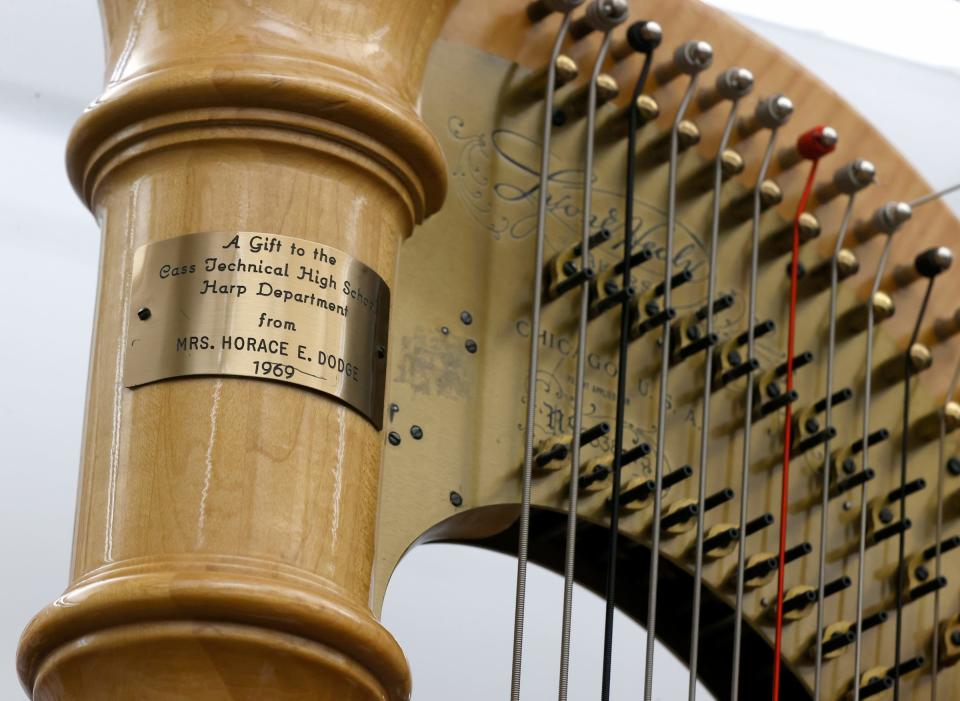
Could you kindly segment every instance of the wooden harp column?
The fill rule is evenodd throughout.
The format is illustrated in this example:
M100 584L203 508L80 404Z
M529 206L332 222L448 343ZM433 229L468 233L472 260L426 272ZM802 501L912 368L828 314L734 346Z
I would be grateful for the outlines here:
M107 56L107 88L78 122L69 144L68 167L73 184L102 227L102 251L70 584L65 594L33 619L22 640L17 664L22 682L35 699L148 698L245 698L400 699L409 696L409 673L401 650L368 609L382 436L365 417L327 396L291 385L223 376L176 378L127 390L122 379L127 336L133 251L144 244L196 232L259 231L296 237L338 248L369 266L392 286L399 244L424 217L439 207L445 190L444 159L415 109L427 54L446 16L450 0L237 3L224 0L167 3L127 0L102 0Z

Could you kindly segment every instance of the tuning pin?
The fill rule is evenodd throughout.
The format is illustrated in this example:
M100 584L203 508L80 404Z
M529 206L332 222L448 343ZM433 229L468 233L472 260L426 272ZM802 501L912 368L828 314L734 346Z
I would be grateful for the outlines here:
M744 358L739 348L748 344L750 332L746 331L727 341L719 348L715 352L713 385L715 390L722 387L737 379L750 373L759 367L759 363L756 359ZM753 340L758 339L774 330L776 324L771 320L766 320L753 327Z
M794 229L794 221L789 223L763 240L760 253L762 258L769 259L792 252ZM799 239L801 245L819 236L821 232L820 222L816 216L808 212L802 212L797 220Z
M816 200L823 205L841 194L851 195L865 188L875 180L876 174L875 166L870 161L863 159L857 159L843 165L835 171L831 180L827 183L820 185L815 192Z
M583 0L535 0L528 4L526 9L527 15L531 22L538 22L555 12L565 14L571 12L583 3Z
M710 67L713 59L713 50L711 45L704 41L691 40L680 45L676 48L670 61L654 68L654 75L659 85L664 85L682 75L694 75Z
M757 189L752 189L730 202L725 211L724 217L728 224L745 221L753 218L755 191L759 190L760 213L762 213L779 204L783 197L782 189L775 181L767 179L761 182Z
M610 141L625 135L629 126L629 112L632 105L628 104L611 112L599 129L598 137ZM654 121L660 114L659 104L653 97L646 95L639 95L634 102L638 118L637 127L642 127Z
M943 418L944 426L946 433L950 433L960 427L960 404L949 400L945 405L936 409L917 420L910 429L912 433L918 440L933 440L939 436L941 425L941 412Z
M725 100L738 100L749 94L754 84L754 76L747 68L733 67L722 72L717 76L714 86L705 89L700 92L697 102L701 110L705 112Z
M579 260L582 256L582 242L577 242L559 252L548 261L544 268L545 301L552 301L567 291L575 288L585 281L592 281L594 277L594 270L590 267L580 271L578 267ZM611 237L611 232L604 228L595 233L588 238L588 251L608 241Z
M891 525L897 526L893 522L895 517L894 512L889 505L894 504L926 487L925 479L920 478L893 489L887 494L871 500L869 510L872 517L870 524L875 533L886 530ZM910 519L905 519L898 528L894 534L907 530L910 526ZM875 542L885 539L892 534L886 534Z
M920 585L909 590L906 595L907 602L913 602L926 595L935 592L947 586L947 578L943 576L939 576Z
M511 97L518 99L530 99L542 97L546 91L549 74L549 64L533 72L514 89L510 93ZM558 89L572 82L577 78L579 70L577 64L574 59L564 54L559 54L554 62L555 71L553 89Z
M861 485L871 480L875 477L875 471L868 467L863 470L837 480L832 486L830 496L836 497Z
M777 94L759 101L752 116L742 119L739 123L739 132L741 137L745 138L762 129L773 129L781 127L788 121L794 110L793 102L785 95Z
M944 341L948 339L952 336L960 332L960 307L951 316L944 318L937 319L933 325L933 334L936 339L940 341Z
M671 131L668 130L648 144L644 150L643 159L646 163L651 165L668 161L670 157L671 139ZM678 155L683 153L700 142L701 134L699 127L692 121L684 119L677 126L677 135Z
M666 290L666 282L664 281L652 287L641 295L634 310L634 318L631 324L629 338L633 340L639 338L649 331L673 320L676 315L675 309L662 309L658 300ZM671 277L671 289L675 289L692 280L693 276L690 270L686 268Z
M864 442L863 438L858 439L849 445L834 451L831 456L831 464L836 474L853 475L857 468L857 461L853 458L864 450L864 445L871 447L889 438L890 432L884 427L869 434Z
M640 478L627 486L620 496L620 505L626 507L645 506L648 499L656 490L656 482L652 479ZM662 476L661 481L661 489L665 490L692 476L694 470L688 464Z
M596 491L603 488L603 483L613 472L614 455L610 453L589 461L581 471L578 481L579 489L587 491ZM641 443L621 454L621 469L626 466L648 455L652 451L648 443Z
M912 215L912 208L907 202L888 202L875 210L869 219L858 223L855 227L853 232L857 240L862 243L879 234L885 234L890 235L896 232Z
M736 546L739 536L739 529L734 526L726 524L722 524L712 528L707 534L703 542L703 554L714 559L718 559L731 553Z
M805 585L796 587L787 592L784 598L782 610L784 620L798 620L812 611L813 605L819 598L818 589ZM842 576L824 585L824 599L825 599L850 587L853 581L847 576Z
M681 187L683 194L689 196L703 193L712 189L714 185L716 164L715 160L710 160L685 180ZM725 149L720 153L721 184L743 172L745 165L743 157L736 151L732 149Z
M798 396L796 391L784 392L778 380L787 374L789 368L788 363L784 362L761 376L755 387L754 420L758 419L768 415L794 401ZM813 361L813 354L809 352L804 352L794 357L792 365L793 370L798 370Z
M746 524L745 531L747 537L756 533L772 525L776 521L772 513L766 513L754 519L753 519Z
M534 463L537 468L544 469L558 469L560 466L553 463L565 461L569 453L572 437L568 436L555 436L542 440L534 457ZM580 437L580 444L585 445L609 433L610 425L606 422L600 422L594 426L581 432Z
M779 566L779 556L766 553L760 553L749 558L743 574L744 584L752 589L767 583ZM784 565L788 564L811 553L813 549L811 543L805 542L784 551Z
M909 368L910 376L915 375L932 366L933 358L931 351L927 346L921 343L915 343L910 346L906 354L898 353L886 360L874 370L875 379L878 387L885 387L903 379L905 370Z
M623 38L611 46L610 54L614 61L620 61L630 56L634 53L648 54L658 47L662 40L662 28L656 21L638 21L629 25Z
M805 132L799 136L795 144L782 150L779 155L779 164L782 170L786 170L805 160L814 160L822 157L833 151L838 141L838 132L830 126L819 126Z
M867 699L871 697L893 688L893 678L884 675L882 669L879 668L875 671L872 670L863 675L863 678L860 684L860 699Z
M939 552L942 555L960 546L960 536L955 535L940 543ZM935 558L938 550L937 546L933 545L922 551L921 556L923 561L927 561ZM917 577L924 580L928 577Z
M553 120L554 126L562 126L571 120L578 119L587 114L589 106L590 86L589 82L575 90L555 112ZM615 99L619 94L619 85L615 78L606 73L602 73L596 77L596 106L599 107Z
M871 671L863 675L863 679L859 688L859 699L865 699L871 697L888 690L894 686L894 681L891 677L883 675L882 669L875 672ZM848 698L853 698L851 694Z
M625 298L631 301L637 293L632 284L625 291L621 290L622 281L616 279L622 276L625 262L621 260L614 265L607 269L599 275L591 286L590 293L591 305L590 314L592 319L603 311L623 302ZM642 249L632 254L626 262L630 269L646 262L653 257L653 253L648 249Z
M887 676L895 679L904 676L909 673L919 669L925 665L925 656L919 655L903 661L897 666L890 667L886 671Z
M884 280L881 287L888 290L905 287L921 278L931 278L947 270L951 266L953 259L952 251L948 248L942 246L929 249L918 255L911 265L898 265Z
M856 635L852 630L848 630L849 621L840 621L832 624L825 629L822 639L821 649L821 653L824 659L831 659L839 655L843 648L853 643L856 639ZM811 646L810 652L812 658L816 653L816 646Z
M837 326L850 334L860 333L866 329L868 324L868 309L867 304L862 304L847 311L838 319ZM887 293L877 291L873 296L872 301L874 324L879 323L893 316L895 312L895 306L893 300Z
M593 0L587 6L583 16L571 24L570 29L571 37L575 40L580 40L595 31L607 33L626 21L629 11L629 5L627 0Z
M808 296L830 288L831 284L831 277L832 259L826 259L811 270L803 277L800 289L804 295ZM859 262L854 252L848 249L841 249L837 254L837 274L838 282L850 277L859 272Z
M912 525L912 521L908 518L882 528L875 530L867 541L867 545L871 546L879 543L889 538L897 535L910 529Z
M684 318L672 327L671 349L673 356L672 361L682 361L715 345L719 336L715 333L705 334L699 325L711 315L715 315L732 306L734 299L732 295L727 294L717 298L709 308L705 305L694 313Z

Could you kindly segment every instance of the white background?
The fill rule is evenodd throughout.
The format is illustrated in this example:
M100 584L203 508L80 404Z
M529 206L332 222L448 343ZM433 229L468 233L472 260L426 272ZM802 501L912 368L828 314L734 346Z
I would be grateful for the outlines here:
M98 230L67 184L63 166L64 141L74 119L100 89L102 70L99 21L94 0L0 0L0 375L0 460L5 484L0 496L0 561L6 564L0 614L0 698L15 699L22 695L12 667L18 635L31 616L58 595L66 585L98 252ZM954 1L808 0L798 3L723 0L715 3L732 11L815 72L864 112L937 187L960 180L955 116L960 114L960 56L955 39L960 28L960 4ZM407 651L414 673L416 701L456 698L471 701L505 698L508 687L515 565L511 559L471 549L432 545L413 552L399 567L387 596L383 620ZM553 575L536 570L531 573L523 698L555 698L561 581ZM572 699L596 698L599 682L603 604L591 594L577 591L571 689ZM620 619L615 658L615 699L639 698L644 631ZM686 693L686 671L663 651L658 652L657 698L674 700Z

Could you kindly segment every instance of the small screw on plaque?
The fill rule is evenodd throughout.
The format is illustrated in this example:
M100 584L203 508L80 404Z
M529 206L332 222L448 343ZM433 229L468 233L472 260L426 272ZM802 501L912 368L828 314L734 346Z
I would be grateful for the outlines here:
M413 425L410 430L411 435L414 439L419 440L423 437L423 432L422 428L418 425Z
M449 497L451 504L456 507L460 507L462 505L463 501L462 497L459 493L455 491L451 491Z
M399 434L395 431L391 431L388 435L388 440L391 445L396 446L400 444L401 438Z
M376 349L377 356L379 360L383 360L385 358L386 348L382 345L378 345Z
M449 333L449 328L446 326L442 326L440 330L443 335L448 335Z
M460 319L463 324L468 325L472 324L473 318L469 311L462 311L460 315Z
M137 315L140 320L144 321L148 320L151 316L151 311L148 307L143 307L138 310Z
M476 342L472 339L468 339L465 343L465 347L468 352L472 353L476 353L478 346Z

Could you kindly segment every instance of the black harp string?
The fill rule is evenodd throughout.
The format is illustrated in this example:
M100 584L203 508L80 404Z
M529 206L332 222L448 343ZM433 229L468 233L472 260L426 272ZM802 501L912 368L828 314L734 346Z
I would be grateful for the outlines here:
M873 300L880 286L891 248L893 234L887 234L875 274L867 305L866 353L861 445L861 468L864 472L868 467L869 442L868 442L871 408L872 386L873 345L875 326L875 320ZM861 691L860 676L862 652L863 596L863 584L865 573L865 557L867 514L867 495L868 481L860 485L860 501L856 603L856 615L854 627L854 647L853 701L859 701Z
M574 408L574 421L570 457L570 478L568 494L566 543L564 566L564 581L558 701L566 701L568 692L569 659L571 631L578 494L578 478L580 466L583 396L589 304L589 280L584 279L580 286L580 301ZM611 33L606 31L596 57L589 85L587 124L585 151L583 204L582 210L581 271L585 271L589 266L590 248L590 217L593 182L594 143L597 102L597 81L610 45Z
M628 364L630 312L630 300L624 295L621 307L615 428L609 541L606 577L604 630L601 693L601 701L609 701L611 681L613 634L616 587L616 556L618 545L623 442L624 438L626 383ZM634 192L637 160L636 146L639 116L636 104L645 87L651 69L654 49L645 52L643 65L633 91L628 112L629 120L627 143L627 164L624 211L625 224L624 231L621 290L626 290L630 286L631 274L630 261L633 245Z
M910 411L911 360L909 350L917 340L933 289L936 276L931 276L928 281L907 349L904 353L904 364L902 412L902 427L899 496L899 517L902 523L906 518L906 500L907 464L910 441L909 421ZM900 701L901 677L900 673L903 613L903 596L905 552L905 530L901 529L898 535L898 562L895 588L896 606L894 680L894 701ZM936 547L939 549L939 538Z
M939 412L939 431L936 511L934 555L935 561L935 581L939 581L942 574L942 554L941 549L943 518L944 477L946 454L946 405L952 400L960 380L960 361L958 361L949 386L944 403ZM933 633L931 659L931 701L937 701L939 663L940 593L940 587L934 591L933 619L932 629Z
M703 560L705 495L709 445L711 382L713 367L713 354L709 348L705 355L704 384L702 404L698 494L698 508L696 521L695 564L691 621L691 641L689 659L688 701L694 701L696 697L700 627L700 614ZM716 293L717 263L720 221L720 203L723 180L722 159L736 122L740 98L733 98L718 148L714 166L714 173L707 297L705 307L707 311L705 335L709 338L714 332L714 321L713 306ZM743 533L739 535L742 546Z
M660 523L662 508L662 483L665 452L665 427L667 403L667 390L670 354L670 319L666 314L662 325L661 346L661 363L658 392L657 433L655 479L648 589L648 599L643 701L653 701L653 672L654 662L660 531ZM664 276L662 302L664 311L669 310L671 305L674 238L676 223L676 212L677 166L679 147L678 129L695 91L699 76L698 72L691 76L671 128L669 169L668 174L668 198Z
M519 537L513 645L511 671L511 701L519 701L522 663L522 651L525 605L533 458L534 435L536 411L536 388L539 357L539 336L543 281L545 226L550 157L550 147L556 74L556 62L570 25L570 15L568 11L563 18L554 42L548 68L545 92L537 218L536 245L530 344L524 455L522 478L521 511L519 521Z
M814 696L813 701L820 701L823 663L823 642L825 569L828 528L827 517L829 502L831 452L829 435L824 445L824 458L821 477L821 509L819 529L818 584L817 613L815 652ZM830 284L828 342L826 365L826 388L824 418L824 423L827 430L832 424L832 413L836 340L837 301L839 280L838 261L852 216L856 194L854 191L849 195L830 263Z
M753 391L755 373L751 372L747 374L747 385L745 393L745 411L740 493L740 510L738 528L741 535L738 553L734 623L733 660L731 675L731 699L739 699L739 688L745 566L745 534L747 519L752 426ZM747 362L753 361L755 353L755 326L757 287L759 260L759 235L761 208L760 203L760 185L766 176L774 152L779 127L773 127L770 132L769 138L754 188L751 251L751 260L747 324Z

